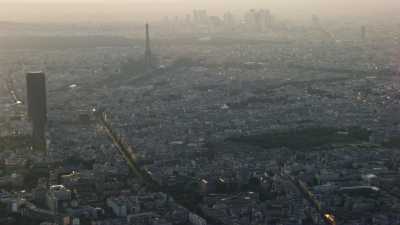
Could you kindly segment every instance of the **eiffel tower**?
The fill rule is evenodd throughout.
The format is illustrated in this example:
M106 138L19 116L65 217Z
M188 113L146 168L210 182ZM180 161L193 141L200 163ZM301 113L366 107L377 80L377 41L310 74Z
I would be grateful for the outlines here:
M151 49L150 44L149 24L146 24L146 42L145 59L145 64L146 70L151 70L153 66L152 57Z

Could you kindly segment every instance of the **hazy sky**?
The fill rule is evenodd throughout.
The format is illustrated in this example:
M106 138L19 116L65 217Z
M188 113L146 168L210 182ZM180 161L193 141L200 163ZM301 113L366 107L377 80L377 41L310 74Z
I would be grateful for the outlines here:
M0 0L0 20L15 21L52 21L56 22L65 21L113 21L146 20L164 17L166 15L184 15L191 12L192 8L201 8L208 9L211 14L219 14L225 11L230 11L237 12L252 8L269 8L273 12L279 16L294 18L298 16L307 16L314 14L330 17L357 16L371 16L384 17L399 14L400 6L400 0Z

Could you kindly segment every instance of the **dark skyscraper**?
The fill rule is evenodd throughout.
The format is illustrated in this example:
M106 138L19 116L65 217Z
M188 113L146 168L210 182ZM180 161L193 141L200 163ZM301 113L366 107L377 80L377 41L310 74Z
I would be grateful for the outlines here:
M34 72L26 74L27 88L27 99L28 113L28 117L32 124L33 131L32 132L33 146L35 150L46 150L46 140L45 135L47 119L47 106L46 85L46 81L45 74L41 72Z
M146 24L146 42L145 59L145 65L147 70L151 69L153 64L152 63L152 56L150 42L149 26L150 25Z

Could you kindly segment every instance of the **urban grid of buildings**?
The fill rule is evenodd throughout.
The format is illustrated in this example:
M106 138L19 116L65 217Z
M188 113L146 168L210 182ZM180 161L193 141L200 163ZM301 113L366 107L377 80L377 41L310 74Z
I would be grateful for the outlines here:
M145 24L145 37L132 40L123 36L132 32L121 29L93 28L93 35L82 35L80 28L59 28L57 36L45 35L46 28L27 30L16 23L12 29L0 25L0 29L11 34L27 34L31 42L26 47L24 39L0 37L10 43L0 47L0 118L0 224L117 225L282 225L338 224L343 225L400 225L399 167L400 109L399 55L400 31L396 25L387 24L379 29L372 25L353 24L328 26L316 15L311 16L309 23L301 25L282 21L268 10L255 9L247 12L242 19L228 12L221 17L211 16L204 10L194 10L192 15L166 19L151 26ZM67 38L63 32L75 32L76 36ZM121 34L121 38L110 36L108 32ZM136 30L143 37L143 25Z

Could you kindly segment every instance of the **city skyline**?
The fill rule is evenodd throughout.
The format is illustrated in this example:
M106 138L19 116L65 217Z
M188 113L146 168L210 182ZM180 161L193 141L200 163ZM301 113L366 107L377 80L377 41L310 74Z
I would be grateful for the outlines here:
M246 1L233 0L229 1L224 0L216 1L204 1L194 0L190 1L174 0L158 0L150 2L142 0L119 0L111 2L102 0L68 1L62 0L51 1L45 0L25 0L9 1L8 0L0 2L0 20L24 22L66 22L89 21L132 21L140 19L154 20L163 18L163 16L184 16L189 11L196 8L206 9L212 14L220 14L226 11L232 11L238 13L242 13L245 9L256 8L267 8L285 18L294 19L302 19L312 14L318 14L325 17L335 18L338 17L372 17L384 18L397 16L397 12L400 8L400 2L393 0L386 0L382 1L372 0L358 0L349 2L344 0L329 1L319 0L301 0L293 2L288 0L278 1L279 0L263 1L258 0Z

